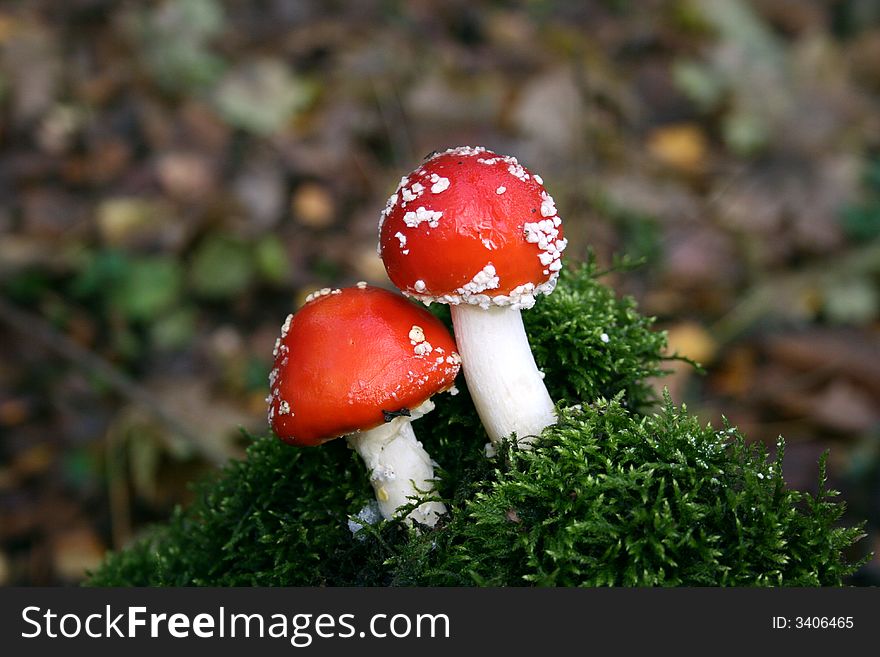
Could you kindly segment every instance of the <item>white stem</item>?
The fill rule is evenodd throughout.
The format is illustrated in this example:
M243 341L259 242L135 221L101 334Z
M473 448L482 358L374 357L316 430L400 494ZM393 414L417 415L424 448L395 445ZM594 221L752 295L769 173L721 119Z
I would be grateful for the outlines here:
M411 417L399 417L376 428L348 435L348 442L361 456L370 472L370 478L381 512L386 519L391 519L399 508L431 494L434 490L434 473L431 458L417 439L412 428L411 420L416 419L433 409L433 402L427 401L412 411ZM433 527L440 515L446 513L446 505L435 501L428 501L421 504L408 514L406 518Z
M477 411L493 445L515 432L520 446L528 446L544 428L556 423L554 404L543 382L543 377L536 366L523 325L520 310L509 307L492 307L484 309L476 305L461 304L451 306L456 341L469 391Z

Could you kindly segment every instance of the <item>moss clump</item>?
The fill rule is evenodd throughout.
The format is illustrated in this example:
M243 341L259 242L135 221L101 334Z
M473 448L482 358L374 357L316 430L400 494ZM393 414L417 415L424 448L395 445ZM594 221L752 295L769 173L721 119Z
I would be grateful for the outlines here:
M660 373L665 335L651 331L651 320L638 314L631 299L620 300L596 280L595 267L589 263L560 277L559 289L524 316L532 345L552 396L560 402L560 424L547 429L535 450L526 452L507 447L493 460L482 456L486 438L464 387L460 395L438 399L437 409L414 425L418 435L441 466L439 493L449 503L450 517L433 531L413 532L393 521L366 527L353 538L347 522L372 496L363 466L341 440L316 449L293 449L270 437L256 439L244 461L230 464L214 481L202 484L197 501L134 547L110 556L89 582L94 585L712 585L837 585L855 566L844 561L841 552L858 538L860 530L834 528L844 508L824 488L824 464L820 468L821 487L817 497L787 490L781 476L782 448L772 463L762 450L747 445L735 430L713 431L667 402L657 415L640 414L652 399L644 378Z
M824 461L820 468L820 492L814 496L786 489L782 476L783 441L773 462L768 460L765 448L748 445L735 429L713 430L668 402L658 414L639 417L616 400L561 411L559 424L546 430L533 452L507 448L491 477L467 500L463 500L447 526L429 535L419 536L405 544L392 564L396 584L430 585L651 586L659 585L802 586L837 585L854 569L840 556L859 536L859 529L834 528L843 508L824 487Z
M195 585L238 586L256 585L369 584L379 581L384 574L370 571L363 554L364 542L353 541L346 517L364 506L370 497L366 475L355 454L340 440L318 449L293 449L274 438L260 438L248 450L246 460L229 464L216 480L201 483L197 501L186 510L178 510L168 524L128 550L112 555L89 583L96 585Z

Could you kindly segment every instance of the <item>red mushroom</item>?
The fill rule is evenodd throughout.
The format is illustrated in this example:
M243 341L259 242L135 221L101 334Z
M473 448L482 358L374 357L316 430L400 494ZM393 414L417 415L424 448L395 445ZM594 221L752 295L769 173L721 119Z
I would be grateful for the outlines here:
M550 294L555 286L566 242L553 200L544 188L542 179L519 164L515 158L498 155L483 148L459 147L434 155L401 181L397 191L390 197L380 220L379 250L390 278L405 295L426 302L450 303L457 343L462 356L465 377L479 415L493 444L512 433L526 445L544 428L555 423L555 409L532 355L519 310L532 307L538 294Z
M425 310L390 292L361 283L356 288L325 289L309 297L302 309L287 318L274 348L275 365L270 375L269 424L281 440L296 446L315 446L344 435L366 463L383 517L391 518L399 508L433 491L433 463L414 433L410 422L433 409L431 395L451 388L461 363L454 341L444 325ZM426 501L408 514L408 518L432 527L446 510L442 502Z

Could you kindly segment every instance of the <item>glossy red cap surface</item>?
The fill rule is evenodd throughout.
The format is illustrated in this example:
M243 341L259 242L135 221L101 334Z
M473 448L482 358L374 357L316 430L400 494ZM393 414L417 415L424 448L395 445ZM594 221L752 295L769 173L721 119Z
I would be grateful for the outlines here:
M561 264L561 253L567 245L553 200L544 188L542 179L520 165L515 158L496 154L483 148L459 147L433 156L403 179L381 215L379 250L390 278L406 295L428 302L465 303L530 307L536 294L552 292Z
M275 363L270 377L269 424L283 441L300 446L312 446L355 431L374 428L386 421L383 413L415 408L436 393L451 387L461 363L453 338L443 324L424 309L398 295L379 288L360 284L356 287L322 291L313 296L296 314L288 317L274 351Z

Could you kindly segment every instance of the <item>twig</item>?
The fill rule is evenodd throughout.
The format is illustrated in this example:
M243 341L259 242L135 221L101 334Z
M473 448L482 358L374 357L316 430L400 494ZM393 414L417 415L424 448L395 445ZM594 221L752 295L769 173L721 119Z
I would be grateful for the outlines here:
M782 276L754 286L745 293L741 299L732 309L716 322L712 329L712 333L720 343L725 343L731 341L779 304L781 300L797 298L805 291L815 287L821 287L829 282L846 276L871 274L880 271L880 241L875 241L836 259L824 259L803 270Z
M380 116L384 124L396 170L407 168L407 164L415 159L414 148L409 132L402 105L394 87L389 93L374 75L370 79Z
M116 428L111 428L105 444L106 475L111 525L111 532L114 549L118 550L124 548L132 534L131 509L131 503L127 481L128 467L127 461L124 451L125 441Z
M71 362L78 367L99 377L121 396L139 405L158 419L171 431L193 447L208 460L216 465L223 465L231 455L190 427L187 423L165 408L155 395L107 361L96 354L85 349L67 336L58 331L42 317L18 308L0 297L0 321L25 336L40 343L46 348Z

